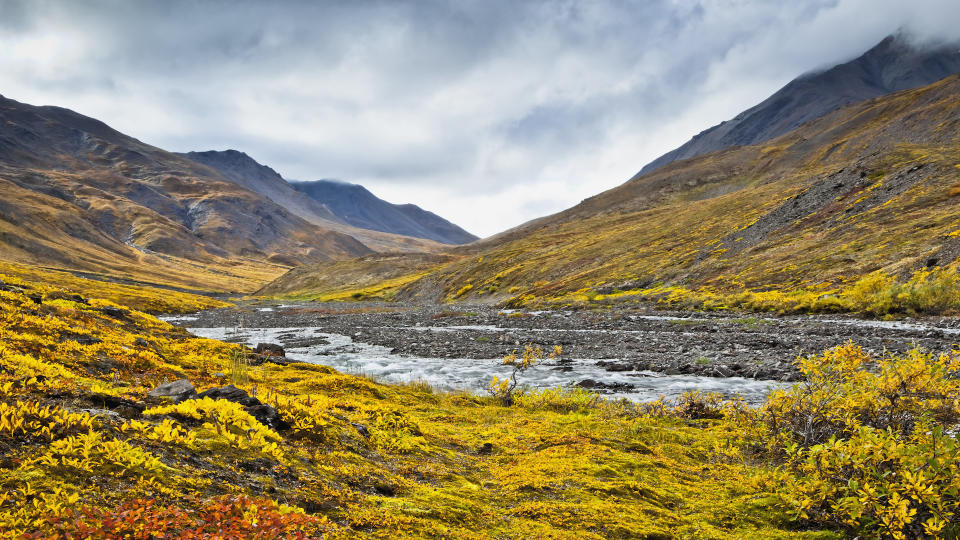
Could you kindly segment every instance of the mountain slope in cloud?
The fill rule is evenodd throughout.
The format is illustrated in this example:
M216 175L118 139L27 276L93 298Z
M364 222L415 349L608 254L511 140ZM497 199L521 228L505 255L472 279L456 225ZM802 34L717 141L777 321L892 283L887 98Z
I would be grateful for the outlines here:
M311 182L297 182L293 184L295 188L313 199L326 205L340 218L351 225L362 228L429 239L446 244L461 244L475 241L477 237L439 216L412 204L395 205L377 197L361 185L331 180L320 180Z
M784 134L807 122L852 103L930 84L960 71L960 44L919 49L900 34L888 37L858 58L823 71L800 76L759 104L741 113L734 118L705 130L680 147L667 153L645 166L636 176L645 174L672 162L693 157L732 146L745 146L760 143Z

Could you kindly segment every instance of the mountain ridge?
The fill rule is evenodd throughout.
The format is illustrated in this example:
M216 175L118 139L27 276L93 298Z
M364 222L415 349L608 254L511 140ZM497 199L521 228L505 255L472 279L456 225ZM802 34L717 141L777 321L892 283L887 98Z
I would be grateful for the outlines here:
M669 164L569 208L450 252L461 257L438 267L427 264L412 267L409 279L395 278L395 290L377 290L377 296L422 300L498 303L514 306L583 302L617 291L638 291L650 287L676 287L712 291L737 290L819 290L815 298L878 270L892 276L908 276L917 269L960 265L960 223L955 214L955 196L960 194L960 75L953 75L931 85L855 103L811 121L778 138L757 145L728 148ZM320 276L330 273L337 263L322 263L299 269L298 278L307 283L311 267Z
M5 97L0 100L0 183L6 195L0 206L0 249L9 259L32 263L54 264L68 269L134 275L139 279L192 286L200 285L218 290L247 290L299 263L369 254L372 250L351 236L311 224L268 199L241 186L211 168L144 143L114 129L103 122L61 107L29 105Z
M866 52L853 60L799 76L760 103L740 113L732 119L704 130L679 147L659 157L642 168L633 178L639 177L673 161L690 158L727 147L757 144L784 134L807 122L852 103L930 84L954 73L960 72L960 51L957 44L943 44L935 46L914 46L902 32L886 38Z
M273 169L260 163L246 153L232 149L222 151L214 150L178 154L199 163L211 167L241 185L270 199L311 223L352 236L377 252L403 251L408 252L439 252L447 247L433 238L438 235L411 227L401 230L392 230L388 227L373 228L364 226L365 222L353 223L329 207L323 199L317 199L296 188L297 182L288 181ZM365 212L369 215L374 207L388 213L395 212L387 203L370 194Z
M445 219L414 204L393 204L379 198L362 185L336 180L323 179L314 181L292 182L293 187L313 199L328 205L335 214L343 220L352 225L363 228L424 238L447 244L462 244L474 241L479 238Z

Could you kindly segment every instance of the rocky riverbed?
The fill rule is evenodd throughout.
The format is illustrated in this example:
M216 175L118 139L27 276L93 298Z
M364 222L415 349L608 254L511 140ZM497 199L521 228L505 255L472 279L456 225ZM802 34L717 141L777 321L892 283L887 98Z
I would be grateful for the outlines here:
M683 377L750 379L790 382L800 378L792 363L798 355L817 353L850 340L875 353L900 353L916 345L935 352L950 350L960 339L960 321L953 319L889 322L873 321L844 317L793 317L742 316L706 313L670 313L632 309L528 312L506 311L484 306L411 306L372 303L292 304L247 303L234 308L214 310L171 320L174 324L202 330L197 335L248 342L275 339L285 346L309 354L332 357L329 347L323 355L318 347L329 346L332 338L341 347L354 347L350 364L329 363L335 367L376 373L377 369L362 365L363 354L395 359L388 371L392 373L409 360L408 368L430 379L432 372L423 368L428 359L465 363L473 359L487 362L477 368L483 370L491 361L530 344L544 347L563 346L563 358L543 367L553 372L546 378L610 393L630 393L643 385L642 377L669 376L696 386L698 380ZM362 354L362 347L375 347Z

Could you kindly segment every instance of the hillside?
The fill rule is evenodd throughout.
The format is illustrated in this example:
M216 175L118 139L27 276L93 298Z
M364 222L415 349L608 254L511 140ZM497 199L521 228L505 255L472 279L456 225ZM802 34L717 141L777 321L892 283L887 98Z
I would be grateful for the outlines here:
M122 277L220 290L247 290L283 272L290 265L364 255L372 251L356 238L309 223L264 196L244 188L210 168L129 137L96 120L63 108L33 106L0 97L0 185L6 194L0 204L0 254L4 259L109 274Z
M231 180L245 188L265 196L295 214L311 222L342 222L328 207L321 203L301 195L273 169L259 163L245 153L234 150L178 153L179 155L207 166L219 172Z
M348 260L293 268L255 293L264 296L295 296L323 301L336 300L393 299L392 295L399 286L409 283L459 258L451 255L429 254L408 254L404 253L378 254L380 253Z
M849 104L905 90L928 85L960 71L960 50L957 45L929 47L913 45L901 34L887 38L858 58L822 71L806 74L792 81L761 103L739 114L734 118L705 130L680 147L665 154L644 167L637 176L645 174L674 161L690 158L728 147L754 145L787 133L803 124Z
M299 191L271 168L261 164L246 154L235 150L184 153L179 155L212 168L238 184L267 198L307 221L323 228L349 235L374 251L435 252L443 250L444 246L430 239L417 235L408 235L403 232L368 228L353 223L334 213L328 205Z
M848 106L762 145L732 148L669 165L586 200L571 209L533 222L458 250L464 257L398 288L397 297L520 303L588 301L611 293L669 286L726 291L757 289L833 291L877 270L903 277L920 268L954 265L960 250L960 224L955 211L960 175L957 159L960 140L960 77L953 76L932 85Z
M478 238L452 223L413 204L400 205L389 203L377 197L361 185L329 180L319 180L311 182L297 182L293 184L295 188L317 202L321 202L333 211L340 219L356 227L428 239L447 244L462 244L474 241Z

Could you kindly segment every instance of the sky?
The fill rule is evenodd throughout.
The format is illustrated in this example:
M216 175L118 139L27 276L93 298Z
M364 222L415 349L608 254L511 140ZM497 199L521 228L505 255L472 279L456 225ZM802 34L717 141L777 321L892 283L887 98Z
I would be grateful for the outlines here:
M567 207L626 181L649 161L687 141L691 136L758 103L798 75L852 59L901 28L923 42L960 39L960 0L711 0L555 1L515 0L273 1L0 0L0 94L25 103L66 107L95 118L145 142L172 151L240 149L290 180L337 179L361 184L389 202L418 204L483 237Z

